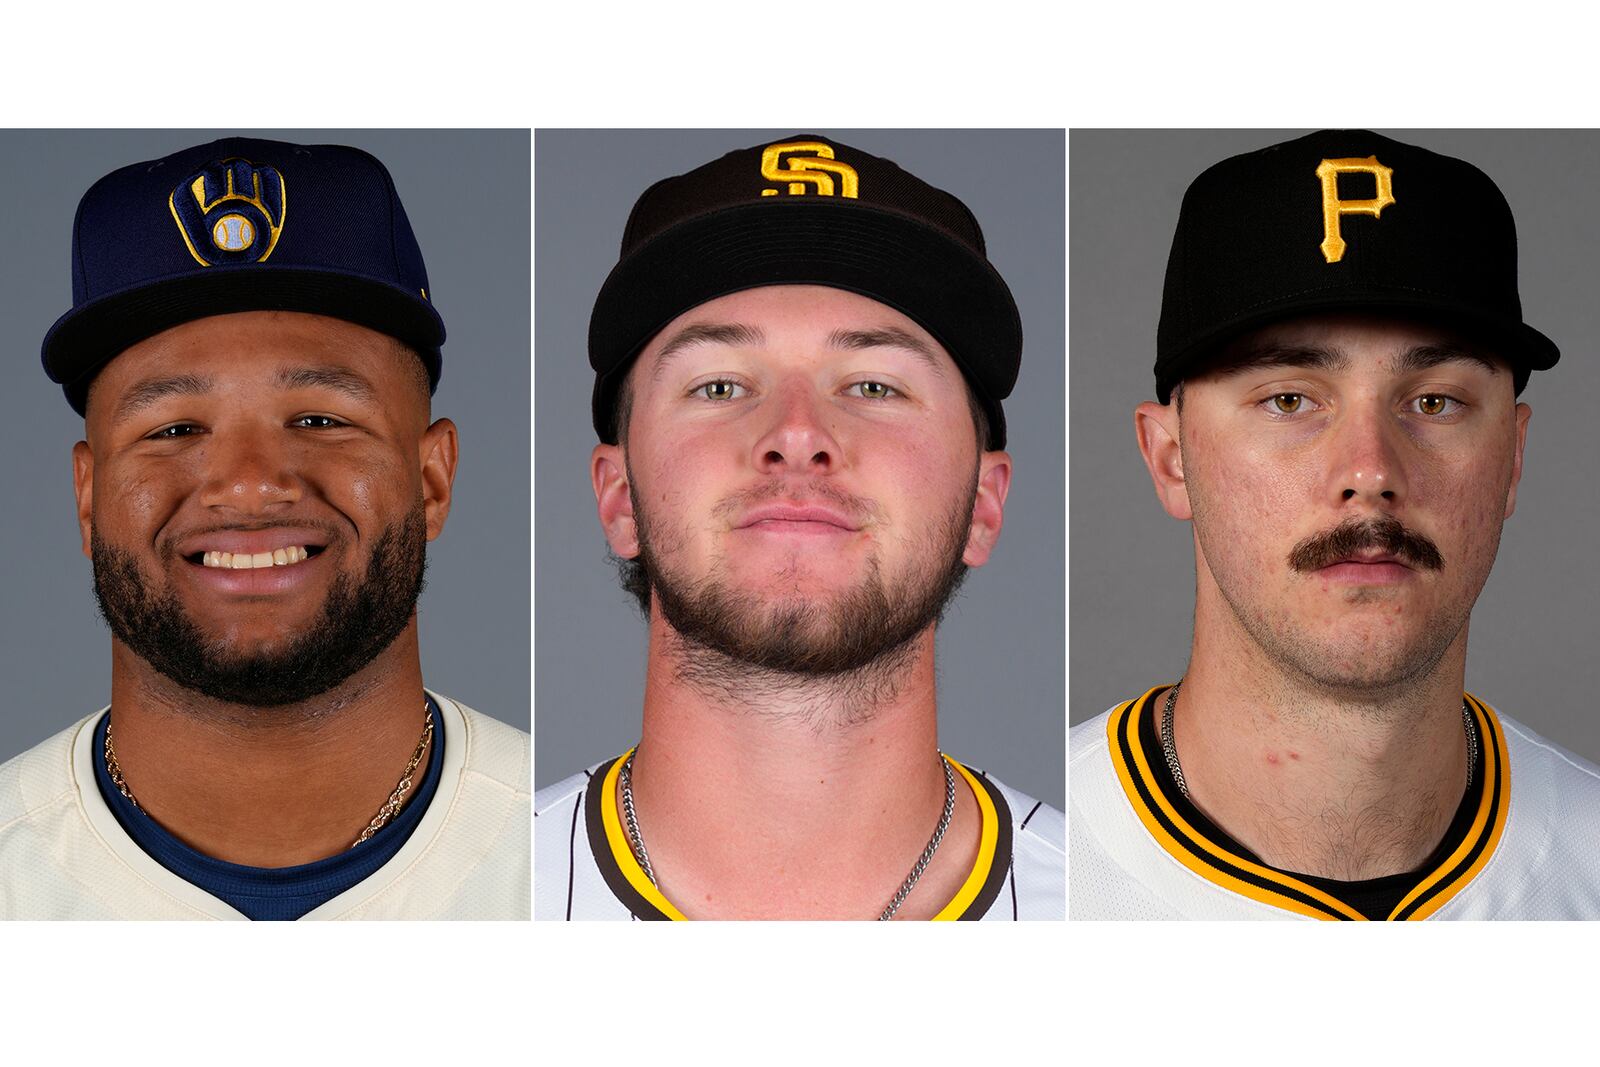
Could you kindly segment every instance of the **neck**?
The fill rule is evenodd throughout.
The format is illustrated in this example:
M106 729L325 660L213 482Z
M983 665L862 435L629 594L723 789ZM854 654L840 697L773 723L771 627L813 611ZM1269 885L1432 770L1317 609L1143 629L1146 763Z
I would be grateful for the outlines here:
M415 618L405 632L371 664L336 688L302 703L260 709L217 701L162 677L118 641L113 643L112 725L116 755L126 782L142 808L181 841L214 858L256 867L293 866L334 855L350 847L392 793L422 734L425 715Z
M657 614L652 620L642 735L633 768L633 790L642 832L662 893L690 918L876 918L897 891L934 831L944 804L945 779L937 754L932 626L899 655L888 656L850 677L817 678L784 675L714 662L715 653L686 644ZM957 780L955 815L942 845L897 916L931 918L956 894L975 860L980 826L977 806L968 786Z
M1192 801L1216 824L1270 865L1297 873L1342 880L1359 880L1410 872L1422 864L1442 840L1463 796L1467 779L1467 750L1461 711L1467 631L1465 627L1431 670L1393 686L1330 688L1274 662L1229 618L1207 618L1200 611L1192 658L1174 709L1174 739Z

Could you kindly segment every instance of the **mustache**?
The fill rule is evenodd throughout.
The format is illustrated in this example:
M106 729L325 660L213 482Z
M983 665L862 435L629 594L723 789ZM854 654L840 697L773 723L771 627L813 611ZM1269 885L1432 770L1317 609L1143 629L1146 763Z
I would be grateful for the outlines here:
M1363 520L1349 520L1325 532L1308 537L1295 545L1289 556L1289 565L1298 572L1312 572L1375 549L1394 556L1413 567L1430 570L1441 570L1445 562L1436 545L1424 535L1408 529L1396 518L1384 516Z

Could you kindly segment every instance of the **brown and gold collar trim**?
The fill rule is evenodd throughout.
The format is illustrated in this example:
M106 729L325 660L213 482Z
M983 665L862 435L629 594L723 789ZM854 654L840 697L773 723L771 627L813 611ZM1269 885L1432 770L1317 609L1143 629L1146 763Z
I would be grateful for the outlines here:
M585 819L591 852L607 886L632 915L641 920L685 920L685 916L651 883L634 856L616 804L616 779L627 752L595 769L585 793ZM933 919L937 920L973 920L982 919L999 895L1011 868L1013 840L1011 812L1000 790L980 771L974 771L951 759L949 764L971 788L981 813L980 843L975 864L954 898Z
M1203 878L1233 892L1301 915L1330 920L1361 920L1368 917L1331 888L1335 883L1308 879L1264 865L1206 823L1177 790L1166 767L1155 729L1155 717L1167 686L1159 686L1111 711L1106 725L1113 764L1131 805L1153 838L1180 863ZM1433 914L1473 879L1491 857L1504 829L1509 806L1509 768L1503 732L1493 710L1469 694L1465 697L1477 723L1481 740L1480 761L1467 802L1471 818L1460 840L1415 875L1415 882L1385 917L1390 920L1421 920Z

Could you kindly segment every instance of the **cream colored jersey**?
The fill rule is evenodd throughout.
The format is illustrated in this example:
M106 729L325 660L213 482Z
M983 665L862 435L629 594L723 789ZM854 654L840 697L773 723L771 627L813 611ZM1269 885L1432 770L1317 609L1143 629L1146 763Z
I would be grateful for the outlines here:
M616 805L616 779L626 754L538 791L535 797L535 917L540 920L680 920L685 917L649 880L633 855ZM1065 830L1062 813L1006 787L984 773L950 760L960 782L965 782L978 802L982 823L977 860L957 895L934 918L938 920L998 920L1063 919L1065 915Z
M304 919L528 919L530 899L530 738L523 732L433 693L440 714L444 743L440 780L427 811L398 853L368 878L304 915ZM240 912L162 867L129 838L102 797L95 778L92 735L103 710L0 766L0 919L244 919Z
M1071 878L1069 900L1071 919L1600 919L1600 768L1554 745L1467 695L1481 743L1473 780L1440 847L1418 871L1360 883L1342 883L1271 868L1212 824L1176 790L1154 725L1167 689L1164 685L1072 729L1069 784Z

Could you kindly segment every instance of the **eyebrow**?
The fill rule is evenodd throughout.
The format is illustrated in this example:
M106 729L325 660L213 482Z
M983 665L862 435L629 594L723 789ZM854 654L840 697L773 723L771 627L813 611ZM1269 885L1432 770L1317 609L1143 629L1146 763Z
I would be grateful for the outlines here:
M112 422L119 422L160 401L175 396L196 395L208 392L214 387L214 378L185 374L146 379L136 384L124 393L115 410Z
M1213 369L1218 375L1229 376L1260 369L1287 367L1336 372L1346 369L1351 362L1347 352L1336 346L1266 344L1235 355ZM1474 350L1448 343L1412 346L1401 353L1395 362L1395 373L1409 374L1454 362L1467 362L1475 364L1494 374L1500 373L1495 361Z
M276 385L285 389L324 388L340 392L360 403L373 404L377 402L377 392L370 382L357 372L345 368L327 367L299 367L280 370L276 377Z
M123 395L114 412L113 423L121 422L162 401L172 397L201 395L211 391L216 383L213 377L190 374L181 374L146 379L135 384ZM330 367L283 368L276 376L276 384L283 389L308 388L328 388L342 393L360 402L372 404L377 400L376 391L368 380L354 371Z
M836 330L829 336L828 343L830 347L846 350L855 350L884 347L901 349L915 356L940 376L944 376L946 372L937 352L919 337L897 327L887 326L869 330Z
M756 347L766 342L765 334L758 327L737 323L691 324L675 334L657 353L652 370L653 377L658 378L669 361L686 349L703 344ZM910 332L893 326L884 326L867 330L834 330L826 340L827 347L840 350L860 350L883 347L900 349L916 357L941 376L946 374L945 368L934 348Z
M703 344L718 344L732 346L758 346L764 343L766 337L759 328L739 323L689 324L673 336L657 353L652 370L653 377L658 378L669 361L684 350Z
M1449 344L1413 346L1400 356L1395 369L1400 373L1410 373L1431 368L1445 363L1462 361L1476 364L1486 369L1492 374L1499 374L1500 368L1495 361L1473 350Z

